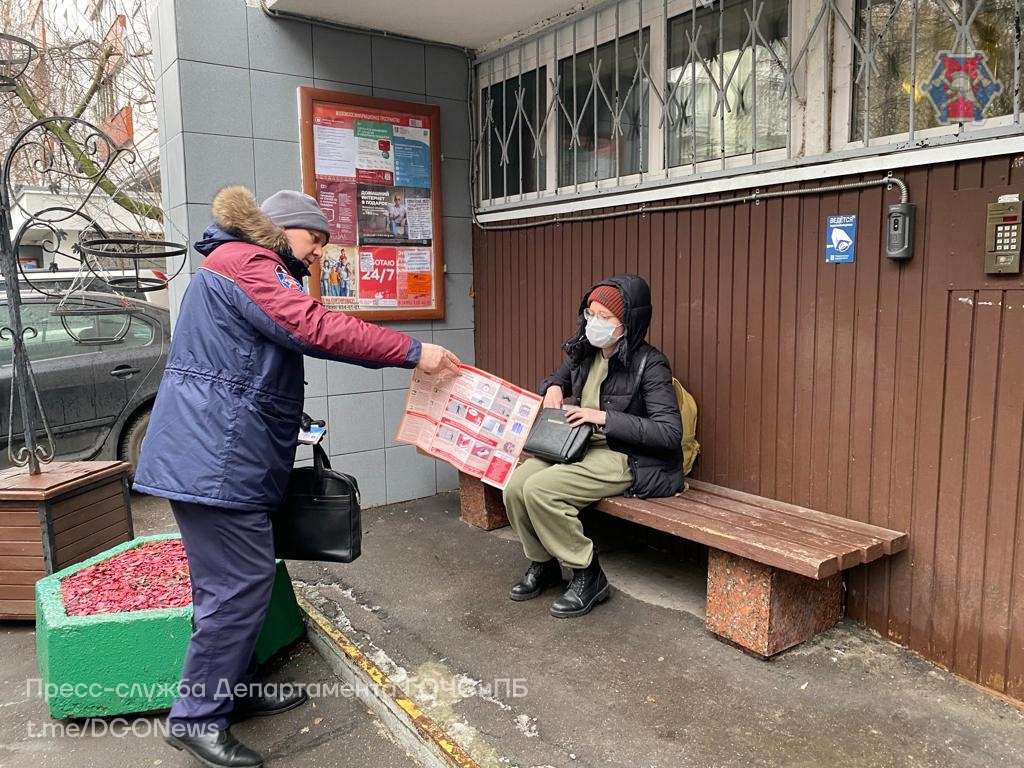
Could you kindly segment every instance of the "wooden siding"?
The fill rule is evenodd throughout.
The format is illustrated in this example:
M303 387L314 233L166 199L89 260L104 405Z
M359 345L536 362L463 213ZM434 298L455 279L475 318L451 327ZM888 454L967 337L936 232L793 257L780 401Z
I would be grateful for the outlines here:
M847 572L849 616L971 680L1024 700L1024 520L1021 478L1024 474L1024 287L1021 277L983 274L985 204L1020 188L1024 172L1010 156L896 171L908 184L918 212L913 260L893 263L882 256L886 206L898 197L883 187L716 207L509 231L473 230L477 364L531 389L560 361L559 343L570 333L583 291L599 279L620 272L638 272L652 283L654 314L649 340L669 354L677 375L695 395L699 408L698 436L704 448L694 476L710 482L910 533L910 547L902 554ZM830 265L824 262L825 216L851 213L857 213L856 264Z

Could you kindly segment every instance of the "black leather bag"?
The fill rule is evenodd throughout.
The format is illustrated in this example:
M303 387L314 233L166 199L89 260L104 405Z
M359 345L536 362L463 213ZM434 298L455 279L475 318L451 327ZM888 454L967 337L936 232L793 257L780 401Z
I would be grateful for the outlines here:
M538 458L555 463L575 463L584 458L595 426L589 423L574 427L565 421L565 412L558 408L543 408L538 416L524 446L524 451Z
M324 449L318 443L314 448L314 466L293 468L286 494L280 507L271 514L276 558L284 559L323 561L349 563L361 555L361 514L358 484L355 478L332 469Z

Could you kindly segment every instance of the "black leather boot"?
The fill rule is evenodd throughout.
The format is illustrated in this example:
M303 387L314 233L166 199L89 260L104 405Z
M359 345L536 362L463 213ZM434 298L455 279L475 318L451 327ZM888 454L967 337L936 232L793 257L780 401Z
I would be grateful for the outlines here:
M540 595L542 591L552 586L561 585L562 581L561 569L556 559L552 559L546 562L532 562L520 582L513 586L510 591L510 599L517 601L523 601L535 598Z
M265 686L258 696L248 696L235 699L234 708L230 716L231 722L238 722L253 717L271 716L291 710L300 706L308 701L308 696L305 691L291 684L270 684Z
M575 618L589 613L595 605L607 599L609 595L609 587L608 582L599 564L596 550L590 565L584 569L573 569L573 577L565 593L552 604L550 611L551 615L558 618Z
M179 736L167 735L165 741L176 749L186 751L202 763L213 768L261 768L264 763L261 755L238 741L228 728L220 731L208 731L203 735L196 736L188 735Z

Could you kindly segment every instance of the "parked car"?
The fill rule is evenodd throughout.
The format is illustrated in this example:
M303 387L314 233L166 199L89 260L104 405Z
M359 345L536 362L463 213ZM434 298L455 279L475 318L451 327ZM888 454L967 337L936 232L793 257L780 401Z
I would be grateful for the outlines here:
M63 317L53 314L60 300L37 293L23 293L22 323L35 329L37 334L25 341L43 408L54 436L57 457L62 460L126 460L134 467L138 461L155 396L165 368L170 337L170 311L145 301L125 298L108 293L86 292L74 296L75 305L110 313L126 307L135 310L130 314L79 314ZM0 340L0 442L4 447L0 465L9 466L6 448L10 416L7 409L11 394L13 345L9 340ZM10 318L7 297L0 297L0 323L9 328ZM14 425L15 446L22 445L23 424L17 408ZM127 323L127 332L122 340L111 344L100 341L117 336Z

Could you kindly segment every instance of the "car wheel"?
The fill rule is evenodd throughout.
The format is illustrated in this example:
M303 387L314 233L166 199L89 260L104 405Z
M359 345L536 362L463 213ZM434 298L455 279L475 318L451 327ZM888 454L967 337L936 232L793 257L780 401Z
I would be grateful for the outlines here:
M122 461L128 462L131 466L129 473L129 479L133 481L136 468L140 458L146 432L150 421L151 411L147 409L133 418L127 425L122 433L122 437L120 442L119 457Z

